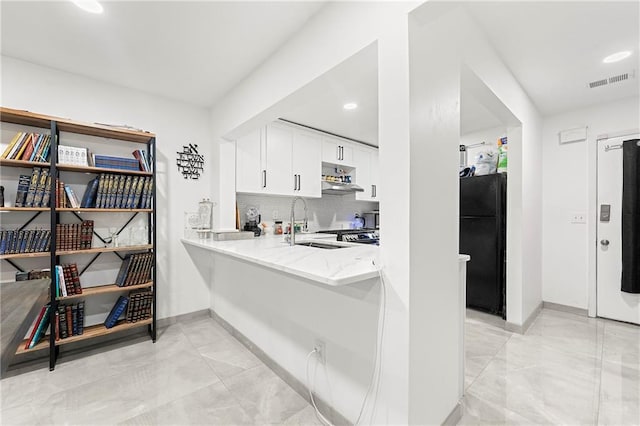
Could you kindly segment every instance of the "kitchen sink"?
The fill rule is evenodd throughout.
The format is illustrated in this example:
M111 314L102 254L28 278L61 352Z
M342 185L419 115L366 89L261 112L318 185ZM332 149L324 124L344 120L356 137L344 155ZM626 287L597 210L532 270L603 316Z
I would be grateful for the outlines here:
M301 241L294 244L298 245L317 248L328 249L337 249L349 247L341 245L315 241Z

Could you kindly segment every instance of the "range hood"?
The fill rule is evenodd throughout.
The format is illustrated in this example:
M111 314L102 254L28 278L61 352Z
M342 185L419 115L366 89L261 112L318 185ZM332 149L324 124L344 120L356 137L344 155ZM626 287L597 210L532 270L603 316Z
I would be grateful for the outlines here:
M344 195L352 193L360 192L364 192L363 188L355 184L350 183L334 182L322 181L322 194L339 195Z

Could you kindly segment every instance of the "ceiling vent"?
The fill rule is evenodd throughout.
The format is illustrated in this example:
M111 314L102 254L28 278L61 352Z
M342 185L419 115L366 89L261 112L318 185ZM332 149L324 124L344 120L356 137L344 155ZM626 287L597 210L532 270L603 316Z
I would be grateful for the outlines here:
M627 73L621 74L607 78L590 82L587 86L592 89L610 84L622 82L635 77L635 70Z

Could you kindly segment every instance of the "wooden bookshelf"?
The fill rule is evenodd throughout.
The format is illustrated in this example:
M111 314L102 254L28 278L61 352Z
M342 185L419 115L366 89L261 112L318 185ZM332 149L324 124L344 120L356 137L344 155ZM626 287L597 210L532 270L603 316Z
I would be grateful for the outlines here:
M151 176L153 172L148 172L136 170L127 170L119 169L103 168L88 166L84 166L65 164L56 164L57 170L89 173L99 174L100 173L125 174L130 175L136 175Z
M22 212L20 211L27 212L50 211L50 207L0 207L0 212Z
M86 212L99 213L103 212L108 213L116 213L121 212L125 213L134 212L152 212L154 209L133 209L111 208L56 208L55 210L58 212Z
M77 335L56 341L54 346L60 346L65 344L77 342L101 336L107 335L148 325L152 323L152 318L150 318L145 320L128 323L122 319L113 327L108 329L102 324L85 327L82 335ZM17 355L49 348L49 335L46 335L40 342L30 349L25 349L25 346L28 340L23 340L19 345L15 355Z
M60 132L61 131L130 142L146 144L151 138L155 138L155 134L149 132L141 131L118 127L114 127L101 124L84 123L68 119L33 113L28 111L0 107L0 121L42 128L51 128L51 122L55 121Z
M65 180L66 175L73 174L87 181L97 174L134 175L138 177L148 177L143 182L152 184L151 194L152 200L151 208L130 209L122 208L76 208L34 207L30 208L0 207L0 212L33 212L30 216L43 212L49 216L52 228L61 222L59 213L70 212L81 218L77 213L102 213L94 218L96 222L108 223L112 219L104 213L130 213L132 217L137 213L143 213L142 218L151 231L148 244L114 247L96 247L88 249L56 250L56 242L61 242L61 235L52 235L51 250L46 252L7 254L0 255L0 260L5 260L18 270L22 270L20 264L10 259L49 258L48 267L54 272L57 264L75 262L73 255L90 254L90 260L85 269L91 266L100 253L118 253L119 257L128 252L151 252L150 261L151 277L156 276L156 215L155 208L156 186L156 139L155 134L122 126L112 126L108 124L84 123L65 118L55 117L26 111L0 107L0 122L43 129L36 132L50 135L50 153L56 153L59 143L63 143L69 134L86 135L96 139L90 142L101 145L97 153L113 153L114 143L130 144L131 151L139 147L150 161L151 172L54 163L56 155L51 155L48 162L0 159L0 166L27 169L37 167L48 169L52 178L51 201L55 201L55 179ZM51 333L43 338L33 349L25 350L23 341L17 349L16 354L48 349L49 369L54 370L58 356L55 347L68 343L78 342L138 327L149 326L149 333L152 341L156 341L156 302L157 294L154 280L137 285L122 287L112 284L105 284L83 288L83 294L55 298L51 302L54 307L60 302L69 300L75 302L85 297L85 303L94 305L88 311L96 312L96 302L91 300L91 296L102 295L107 299L117 299L119 294L138 289L151 289L151 318L133 323L122 320L109 330L102 324L85 327L83 334L56 341ZM56 288L55 279L49 282L48 298L55 296ZM49 312L50 329L55 331L55 308ZM10 178L17 184L19 180L13 172ZM18 344L22 334L12 346L9 352L14 353L14 344ZM98 312L104 310L104 306L97 306ZM34 132L25 128L20 131ZM122 226L129 226L130 220Z
M76 299L86 297L90 297L102 294L106 294L118 292L127 291L143 288L147 288L153 286L153 281L149 281L141 284L129 286L118 286L114 284L82 288L82 294L75 294L70 296L62 297L58 297L57 300L62 301Z
M49 162L37 162L31 161L19 160L0 158L0 167L10 167L29 168L38 167L45 168L49 168L50 166Z
M122 252L131 251L146 250L154 248L152 244L148 244L146 245L129 246L113 247L93 248L89 249L71 250L57 250L55 255L61 255L84 254L98 253L109 252Z
M31 258L46 257L50 255L50 252L46 252L24 253L8 254L4 254L0 255L0 260L9 259L27 258Z

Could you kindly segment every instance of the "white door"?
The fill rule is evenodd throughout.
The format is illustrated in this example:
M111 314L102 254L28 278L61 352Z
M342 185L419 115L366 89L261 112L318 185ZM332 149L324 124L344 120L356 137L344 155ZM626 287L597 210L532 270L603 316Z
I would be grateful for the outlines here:
M640 324L640 295L621 292L622 254L622 235L621 231L622 219L621 214L623 173L622 149L607 149L606 146L613 147L620 144L625 140L638 138L637 134L631 137L615 138L599 141L598 152L598 181L597 269L597 316L633 323ZM607 206L611 206L608 221L606 215Z
M353 157L355 168L355 183L364 189L364 192L356 192L356 200L372 201L373 197L373 192L371 178L371 153L370 149L358 148L353 151Z

